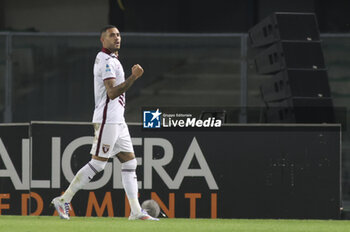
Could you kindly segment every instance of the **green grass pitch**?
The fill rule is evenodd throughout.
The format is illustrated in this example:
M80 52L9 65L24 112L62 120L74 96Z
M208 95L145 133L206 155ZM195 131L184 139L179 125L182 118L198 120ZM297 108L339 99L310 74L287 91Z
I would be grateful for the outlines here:
M128 232L140 231L145 232L201 232L206 231L211 232L215 231L246 232L341 232L350 231L350 221L322 220L259 220L237 219L162 219L158 222L150 221L129 221L125 218L89 217L72 217L70 221L62 220L58 217L48 216L0 216L0 232L51 232L55 231L74 232L115 232L119 231Z

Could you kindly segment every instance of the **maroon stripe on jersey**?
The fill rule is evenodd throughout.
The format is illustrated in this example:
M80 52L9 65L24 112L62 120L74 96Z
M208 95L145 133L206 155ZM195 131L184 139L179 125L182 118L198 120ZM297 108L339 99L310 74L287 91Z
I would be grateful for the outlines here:
M124 104L125 100L123 98L119 97L119 101L123 102Z
M101 143L102 135L104 127L106 121L107 115L108 104L110 99L109 98L107 94L106 98L106 102L103 113L103 118L100 130L97 146L95 155L98 156Z
M120 99L123 103L124 105L125 103L125 97L124 92L123 94L119 96L119 101Z
M118 100L120 104L124 107L124 103L119 100Z

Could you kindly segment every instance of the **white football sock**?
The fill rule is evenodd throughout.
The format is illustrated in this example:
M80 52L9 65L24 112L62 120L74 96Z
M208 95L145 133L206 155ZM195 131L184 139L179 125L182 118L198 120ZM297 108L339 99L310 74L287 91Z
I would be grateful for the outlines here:
M138 186L136 172L137 163L136 159L133 159L126 162L122 163L122 172L121 170L123 186L128 198L131 210L134 215L137 215L141 213L141 207L138 200Z
M106 162L93 159L92 160L79 170L72 181L67 189L61 197L62 198L63 198L65 202L71 202L72 199L74 195L88 183L89 183L92 178L99 172L103 170L107 162Z

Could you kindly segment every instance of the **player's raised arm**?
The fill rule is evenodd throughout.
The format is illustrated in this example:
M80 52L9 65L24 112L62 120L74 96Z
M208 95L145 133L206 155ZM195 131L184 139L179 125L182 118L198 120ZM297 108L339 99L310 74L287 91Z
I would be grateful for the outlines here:
M116 83L116 80L114 79L108 79L104 81L104 84L106 88L108 97L113 100L128 90L137 79L143 75L144 71L142 67L138 64L137 64L132 67L132 74L122 83L118 85L114 84Z

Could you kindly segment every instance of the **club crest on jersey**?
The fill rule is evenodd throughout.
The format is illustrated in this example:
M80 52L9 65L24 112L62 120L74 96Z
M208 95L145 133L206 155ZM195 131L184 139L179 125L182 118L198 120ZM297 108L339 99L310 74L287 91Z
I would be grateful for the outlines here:
M110 145L104 144L102 144L102 150L105 154L106 153L109 151L110 147Z
M106 72L110 72L111 70L109 65L107 63L106 65L106 69L105 70Z

